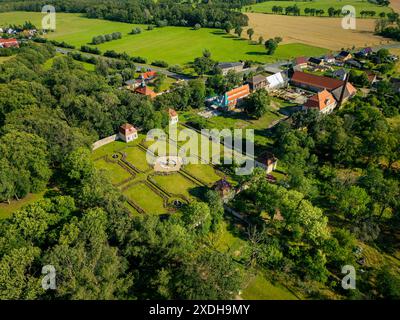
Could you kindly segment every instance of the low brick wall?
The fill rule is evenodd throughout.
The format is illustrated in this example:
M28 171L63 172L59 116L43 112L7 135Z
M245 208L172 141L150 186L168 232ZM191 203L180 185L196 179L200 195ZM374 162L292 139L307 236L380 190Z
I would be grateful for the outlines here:
M117 134L110 136L97 141L92 145L92 150L95 150L103 146L113 142L119 139L119 135Z

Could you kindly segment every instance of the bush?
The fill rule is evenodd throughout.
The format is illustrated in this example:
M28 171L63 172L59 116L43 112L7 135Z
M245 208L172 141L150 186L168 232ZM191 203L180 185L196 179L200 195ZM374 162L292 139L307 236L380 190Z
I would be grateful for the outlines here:
M147 63L147 59L139 56L135 57L131 57L131 59L130 57L131 61L138 63L146 64Z
M168 71L175 73L183 73L183 70L181 66L179 65L172 65L174 66L170 66L168 69Z
M141 28L137 27L133 29L132 30L130 34L135 35L136 34L140 34L142 32Z
M154 66L165 68L166 68L170 65L166 62L161 60L155 60L157 61L153 61L152 64Z
M80 51L89 53L94 54L100 55L101 53L101 52L96 46L95 48L88 46L85 45L81 46L81 47Z

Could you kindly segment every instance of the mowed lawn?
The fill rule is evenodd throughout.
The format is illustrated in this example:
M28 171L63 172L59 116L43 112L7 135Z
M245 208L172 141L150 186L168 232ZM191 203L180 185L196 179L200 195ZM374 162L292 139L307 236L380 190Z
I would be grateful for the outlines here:
M153 176L152 178L156 183L159 186L164 190L172 194L177 195L182 195L189 199L193 199L194 195L194 190L198 185L189 180L179 173L174 173L176 174L166 175L167 176L159 175Z
M145 152L137 146L133 146L135 147L128 147L122 150L121 151L121 152L126 154L126 160L138 169L142 171L146 171L150 169L151 169L151 167L148 163L146 157L146 152Z
M247 39L239 39L233 35L227 35L222 30L204 28L196 31L186 27L172 27L156 28L151 31L147 31L145 26L140 26L144 32L135 36L127 34L137 25L94 19L88 19L78 14L58 13L57 17L56 32L47 34L48 38L66 42L78 47L90 43L94 36L116 32L122 32L123 38L105 43L97 46L103 51L114 50L118 52L126 52L133 56L143 56L150 62L157 60L164 60L171 64L177 64L184 65L192 61L197 57L201 56L203 51L207 49L211 51L213 59L219 61L228 61L251 60L259 62L268 62L280 59L287 59L304 55L319 55L325 53L325 49L297 43L293 43L280 46L273 56L268 56L263 45L251 45ZM42 14L33 12L9 12L0 14L1 24L21 24L28 20L38 26L41 25Z
M221 179L221 177L217 174L212 166L203 164L189 164L183 169L187 172L201 181L202 181L208 184L212 184Z
M336 9L341 9L344 5L349 5L353 6L356 10L357 17L360 17L360 11L376 11L376 18L381 11L386 13L394 11L390 7L382 6L369 2L365 0L317 0L313 1L269 1L263 2L249 6L243 8L244 13L248 11L259 13L272 13L272 6L280 6L284 8L291 6L297 5L300 9L301 15L305 15L304 10L306 8L323 9L325 13L324 12L324 16L328 16L328 10L331 6Z
M109 178L110 180L114 185L119 184L132 177L132 175L127 171L119 165L116 163L108 162L104 159L100 159L95 162L95 164L97 169L104 170Z
M149 214L163 214L167 212L167 209L163 205L163 198L157 194L149 187L144 183L139 183L132 186L128 189L123 192L125 196L133 201Z

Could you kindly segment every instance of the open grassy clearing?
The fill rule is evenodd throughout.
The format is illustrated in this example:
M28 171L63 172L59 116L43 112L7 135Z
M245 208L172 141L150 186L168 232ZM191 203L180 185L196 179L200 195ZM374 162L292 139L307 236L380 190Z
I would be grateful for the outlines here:
M62 54L58 53L57 52L56 56L48 60L43 64L43 68L46 70L50 70L53 65L54 59L56 59L58 57L62 56ZM95 65L91 64L86 62L80 61L75 60L75 62L81 65L85 70L90 71L94 71L95 69ZM1 60L0 62L1 64Z
M139 183L130 187L123 192L125 196L132 200L136 203L149 214L162 214L167 212L167 209L163 205L163 199L144 183Z
M9 203L11 204L5 203L0 203L0 219L9 218L12 214L14 212L29 204L37 201L43 198L45 191L37 194L29 194L24 198L18 201L17 200L13 200Z
M118 22L84 18L78 14L57 13L57 28L55 32L47 34L48 38L66 42L78 47L89 43L94 36L120 31L123 35L122 39L108 42L97 46L103 51L114 50L118 52L126 52L133 56L143 56L150 62L156 60L164 60L171 64L179 64L184 65L194 60L195 57L201 56L204 49L210 50L214 60L221 61L253 60L259 62L268 62L280 59L286 59L301 55L318 55L324 53L325 49L310 46L298 43L293 43L286 45L281 45L273 56L266 55L264 45L251 45L247 40L239 39L233 35L228 35L220 30L204 28L196 31L185 27L174 27L156 28L151 31L147 31L145 26L140 26L144 31L139 35L127 35L136 25ZM0 24L20 24L28 20L32 21L35 25L40 25L43 14L34 12L9 12L0 14Z
M243 11L247 12L248 11L259 13L272 13L272 6L278 6L285 7L297 5L300 9L301 15L305 15L304 10L306 8L323 9L325 13L323 16L328 16L328 10L331 6L336 9L341 9L344 5L349 5L353 6L356 10L356 17L361 17L360 14L361 11L375 11L377 17L380 12L388 13L393 11L390 7L382 6L369 2L365 0L315 0L313 1L268 1L255 4L243 8Z
M326 48L332 50L339 50L343 48L374 46L382 44L391 43L389 39L374 35L375 19L356 19L356 30L346 29L342 29L342 18L306 17L299 17L280 15L274 15L258 13L248 13L249 19L249 26L255 30L255 39L262 35L265 39L277 36L283 37L283 44L300 43L312 46ZM309 56L321 54L314 52L303 52L301 55L297 50L290 53L293 57L302 55ZM284 49L286 45L282 45L278 48Z
M219 175L218 176L213 168L213 167L200 164L189 164L183 169L188 172L195 177L206 183L211 185L221 179Z

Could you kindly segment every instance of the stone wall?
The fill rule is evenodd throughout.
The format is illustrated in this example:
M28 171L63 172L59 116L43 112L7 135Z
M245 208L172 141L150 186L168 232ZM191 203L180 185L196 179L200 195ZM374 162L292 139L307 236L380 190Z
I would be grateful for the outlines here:
M97 141L98 142L93 143L92 148L92 150L95 150L103 146L113 142L119 139L119 135L117 134L110 136Z

